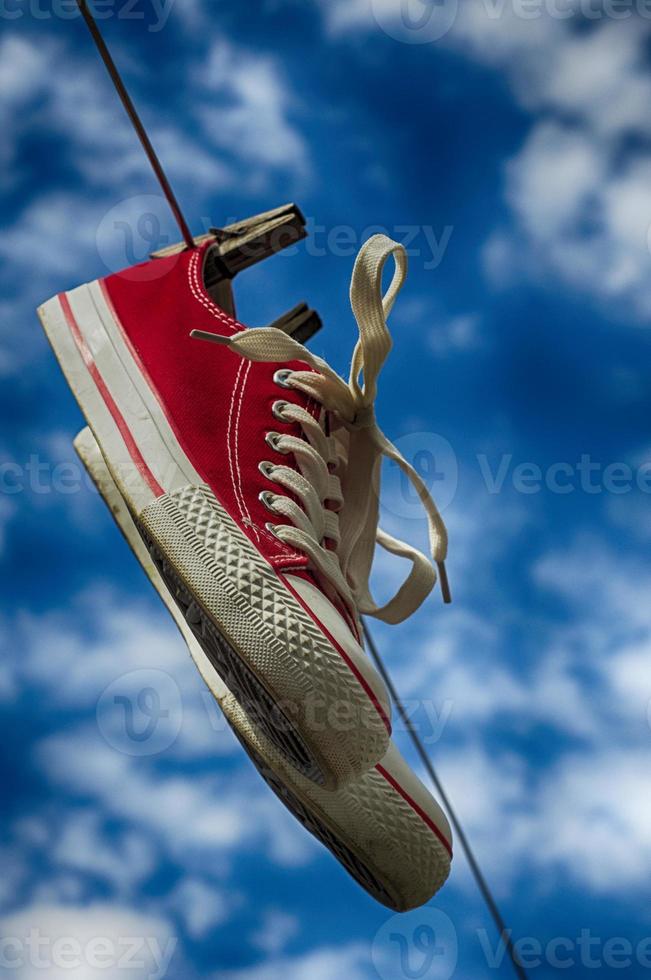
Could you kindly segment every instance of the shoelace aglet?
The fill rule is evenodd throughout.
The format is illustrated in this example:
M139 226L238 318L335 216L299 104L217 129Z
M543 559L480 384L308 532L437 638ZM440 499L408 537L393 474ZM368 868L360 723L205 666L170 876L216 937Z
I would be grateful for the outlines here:
M197 329L191 331L190 336L193 339L205 340L206 341L221 345L228 345L231 338L217 334L201 330L195 330Z
M452 601L452 598L445 562L440 560L437 564L441 591L444 603L449 605Z

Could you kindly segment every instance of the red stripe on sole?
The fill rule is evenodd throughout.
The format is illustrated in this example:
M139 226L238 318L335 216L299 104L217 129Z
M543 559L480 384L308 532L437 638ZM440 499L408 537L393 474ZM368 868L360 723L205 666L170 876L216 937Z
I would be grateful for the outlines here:
M369 683L347 653L338 643L325 626L316 616L300 595L283 576L277 572L279 578L321 630L338 652L358 681L371 701L390 736L392 732L392 728L390 720Z
M443 845L452 858L452 846L431 818L426 813L411 797L406 791L388 772L381 764L377 764L375 768L383 777L408 804L428 826Z
M165 492L155 478L145 461L133 437L125 420L104 381L96 365L92 354L82 334L73 312L68 298L65 293L60 293L58 298L70 331L78 350L121 435L128 451L138 471L156 497L162 496Z

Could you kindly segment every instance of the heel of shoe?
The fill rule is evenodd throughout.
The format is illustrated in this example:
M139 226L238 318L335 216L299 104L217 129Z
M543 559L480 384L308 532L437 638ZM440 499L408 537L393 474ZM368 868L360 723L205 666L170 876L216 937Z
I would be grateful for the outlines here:
M101 285L95 282L56 296L40 307L37 312L57 360L98 444L115 481L133 513L137 513L155 498L172 489L200 479L166 431L166 423L144 376L103 297Z

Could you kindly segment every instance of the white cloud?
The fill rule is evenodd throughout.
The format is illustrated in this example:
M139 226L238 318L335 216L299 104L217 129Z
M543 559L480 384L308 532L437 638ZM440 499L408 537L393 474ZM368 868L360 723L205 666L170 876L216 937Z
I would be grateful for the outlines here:
M218 980L330 980L334 977L344 977L348 980L368 980L369 949L366 944L354 943L337 947L321 947L296 957L274 959L250 968L233 971L220 972Z
M546 20L523 37L520 27L510 35L509 57L498 64L511 79L516 99L529 108L547 115L535 124L521 150L506 168L505 194L512 216L511 231L494 234L484 249L485 269L490 279L500 285L523 272L535 278L548 275L608 305L618 301L643 320L651 313L649 230L651 226L651 158L643 147L651 126L647 108L651 101L651 75L643 57L650 26L636 22L609 22L580 34ZM639 138L641 147L622 154L622 138L629 133ZM472 51L489 61L496 56L480 45ZM529 43L535 35L540 49L533 51Z
M480 332L481 322L481 315L472 313L457 315L437 325L429 331L428 342L431 349L439 356L454 352L475 350L482 346L482 337Z
M46 79L45 63L37 47L19 35L6 33L0 41L0 90L3 96L0 106L0 125L2 126L3 138L0 144L0 162L4 172L8 173L15 160L16 152L15 138L17 122L21 113L38 94Z
M159 737L165 738L167 755L180 759L229 755L239 751L225 718L195 668L185 644L163 606L155 616L147 604L96 585L73 599L66 610L36 615L22 612L14 625L15 642L20 645L21 655L18 673L25 681L45 689L51 701L65 708L95 710L101 703L103 732L118 739L124 730L124 708L109 697L99 700L110 685L115 687L114 693L135 699L145 680L156 689L168 716ZM66 685L60 684L61 672L66 676Z
M297 104L276 61L271 58L254 55L223 40L214 43L206 64L197 73L197 78L210 95L210 101L204 100L197 112L202 124L205 137L215 145L222 147L259 169L260 163L271 169L278 168L298 176L305 176L308 168L308 155L304 141L289 116Z
M55 288L74 286L80 265L88 266L87 258L97 255L111 272L146 257L148 241L141 241L133 221L134 249L113 226L104 228L102 221L119 202L132 200L136 219L142 212L143 192L147 200L158 190L147 159L103 72L101 64L51 37L28 40L11 31L0 40L0 89L4 95L0 115L3 135L0 163L19 179L20 169L12 164L36 119L44 136L54 138L75 180L75 190L56 189L24 198L25 206L12 225L4 229L0 247L3 278L10 287L32 269L34 241L40 241L39 282L56 281ZM303 140L289 118L294 102L277 63L223 40L215 43L203 71L180 73L188 89L186 103L198 107L205 124L198 139L191 130L176 127L158 107L144 106L143 111L153 142L172 181L189 196L204 193L242 183L241 161L248 164L252 183L263 182L276 167L301 177L307 173L307 152ZM29 292L19 309L7 301L0 309L0 317L14 331L28 309L47 297ZM23 363L4 339L5 330L0 326L0 373L9 373ZM217 145L229 149L229 163L216 158L212 148ZM172 242L180 236L174 229Z
M567 751L547 769L536 772L515 755L498 753L475 746L441 753L439 768L445 787L462 817L483 867L498 890L508 895L515 879L535 872L536 887L543 893L551 882L557 882L559 873L571 879L578 887L599 893L630 894L631 889L645 890L651 858L651 831L647 817L651 781L648 776L648 748L615 747L601 751ZM473 885L466 868L457 863L451 883L468 889ZM503 828L508 827L508 846L495 848L495 841L503 839Z
M391 36L400 41L429 44L433 50L442 45L462 49L472 57L492 65L500 65L509 61L513 66L513 57L524 50L535 56L541 46L564 34L565 26L562 21L543 16L534 19L518 17L514 4L481 0L466 0L441 4L441 11L432 10L432 18L418 18L417 3L412 5L413 25L404 14L406 8L390 0L317 0L327 28L332 34L341 36L361 32L370 32L380 35L382 31L391 30ZM435 37L438 28L441 36Z
M567 605L571 617L566 625L556 625L551 631L551 649L563 653L568 662L581 669L584 707L589 702L596 725L581 752L566 749L552 766L538 775L535 784L523 788L523 814L516 827L516 838L548 872L560 865L581 885L599 891L622 891L645 886L646 870L651 859L651 835L645 815L651 787L646 759L651 738L651 683L648 666L651 649L651 613L648 601L651 577L645 565L624 557L592 538L580 537L561 551L549 554L536 563L532 571L537 584L556 593ZM536 702L541 691L534 684Z
M496 604L488 616L468 612L458 605L437 618L435 634L426 640L416 631L401 636L400 650L408 648L411 655L403 660L384 631L377 630L399 689L406 699L433 696L439 719L426 719L421 709L414 718L426 735L430 721L444 721L435 750L443 782L470 832L481 861L505 895L519 876L534 873L542 892L562 873L583 889L621 893L646 887L646 873L651 855L651 836L645 816L651 785L646 762L651 741L651 610L648 602L651 574L645 565L586 535L536 561L531 572L539 589L552 592L566 605L567 617L538 617L534 624L522 622L515 644L507 627L519 624L511 609L505 618ZM543 763L495 748L490 735L505 727L530 737L534 726L549 726L565 737L550 742L551 761ZM509 848L495 848L496 836L505 825L509 827ZM458 865L452 883L471 886L466 870ZM527 634L532 641L513 664L513 651Z
M70 733L52 736L37 746L36 755L38 766L49 781L69 793L93 799L106 817L113 816L130 822L138 829L144 829L174 857L183 859L184 867L202 872L209 856L216 872L223 867L227 857L243 848L258 849L281 866L300 866L309 862L319 851L316 844L281 806L252 768L238 770L227 778L223 776L188 775L184 773L162 774L146 760L125 755L105 742L93 726ZM120 787L120 793L113 792L115 785Z
M638 751L617 748L594 755L569 754L547 775L536 796L537 813L531 815L528 843L535 861L548 868L551 861L568 870L579 884L606 894L626 892L631 888L646 888L651 857L651 825L648 819L648 802L651 792L651 782L648 776L648 746Z
M583 534L564 549L548 553L535 563L532 570L534 579L539 585L554 592L565 600L576 615L587 622L592 621L597 630L608 624L610 628L604 639L605 644L612 643L613 636L630 636L635 630L651 628L651 608L648 602L651 586L651 573L646 565L631 558L626 558L614 552L600 540Z
M33 103L45 130L51 130L70 151L71 164L83 179L107 193L130 189L142 193L142 180L152 181L151 169L132 128L105 76L100 62L90 57L83 58L59 41L48 38L29 41L15 34L9 34L3 39L0 51L3 66L0 84L3 95L3 152L14 156L25 131L21 108ZM146 108L147 125L160 156L173 178L211 189L231 183L234 175L188 133L169 125L156 109ZM64 227L69 231L81 223L78 216L75 222L66 221ZM235 91L236 103L246 104L246 99ZM83 205L82 194L75 197Z
M483 250L484 269L491 283L503 289L525 276L557 280L609 306L617 303L638 318L647 320L651 314L651 257L648 237L651 224L651 157L646 146L651 129L651 76L646 51L651 25L640 17L609 18L593 11L589 20L582 20L577 7L568 18L553 17L544 7L524 17L516 4L463 0L452 25L431 49L444 45L506 76L515 101L535 115L535 123L523 147L506 168L505 197L511 214L507 227L498 228L489 238ZM389 0L338 0L321 4L328 28L336 34L364 31L378 33L383 25L397 38L419 40L401 24L401 6ZM633 136L636 142L625 143L626 136Z
M296 917L278 909L270 909L265 912L262 922L259 927L251 936L251 941L254 946L264 952L270 957L278 956L284 949L290 940L300 932L300 922Z
M18 980L37 980L47 974L48 980L95 980L107 976L107 965L116 975L131 953L129 976L135 980L162 980L175 954L177 942L168 923L159 918L145 915L116 905L97 904L87 907L34 905L0 921L0 932L4 938L3 955L12 963L10 975Z
M496 608L490 618L467 611L458 603L438 619L435 635L424 641L415 635L408 645L414 656L396 659L392 665L392 672L404 697L414 700L430 699L428 707L420 706L414 718L428 738L441 737L447 742L465 738L469 729L476 732L481 724L487 731L491 725L508 723L513 729L528 730L535 724L550 726L566 735L592 739L599 735L601 719L592 690L583 682L573 652L554 644L554 632L539 630L541 653L532 663L514 665L508 655L511 646L505 621ZM403 635L400 642L402 648L407 638Z
M540 90L534 100L544 108L549 107L559 112L567 112L587 121L595 132L610 136L629 130L648 133L651 129L648 107L651 101L651 77L645 64L644 53L649 27L638 20L601 25L596 31L579 35L566 34L552 52L553 60L547 71L538 78Z
M14 372L20 359L17 355L15 349L15 335L12 343L12 331L16 329L12 320L17 320L14 304L4 300L0 305L0 379L10 375Z
M506 195L515 223L510 233L493 236L484 250L485 271L499 285L523 271L537 278L552 276L604 303L624 302L639 317L645 320L651 313L651 290L649 275L651 268L651 158L632 159L623 165L615 165L615 150L602 145L586 131L554 122L540 122L532 131L524 147L506 168Z
M651 672L649 668L651 663L651 630L642 641L625 646L616 652L604 665L604 672L625 714L632 719L637 719L644 733L648 735L651 742Z
M186 877L176 887L166 903L167 907L181 918L189 935L195 939L202 939L213 929L227 921L233 910L242 902L231 890L227 893L196 877Z
M564 127L552 122L543 122L533 130L523 150L507 169L507 196L525 231L535 239L544 242L567 235L585 216L592 197L601 185L604 175L604 162L599 147L585 138L581 132Z
M506 289L512 286L517 282L521 272L522 262L512 235L500 230L492 233L482 247L480 257L485 276L496 289Z
M184 775L159 776L147 770L141 759L135 766L132 759L107 745L92 727L77 733L52 736L38 746L37 757L46 776L53 782L73 792L91 796L104 805L108 813L150 827L175 848L184 846L229 847L239 843L246 834L246 829L241 821L231 793L219 796L216 780L204 777L193 779ZM120 793L115 795L112 788L120 785Z
M5 909L14 905L16 898L27 877L28 872L26 863L15 847L14 846L0 847L0 864L2 871L0 878L0 911L4 911Z
M64 820L61 835L49 852L55 863L65 868L97 876L109 881L119 893L128 893L154 870L156 857L154 848L146 836L131 830L109 835L104 832L100 815L94 809L69 813Z
M591 737L595 749L629 744L635 748L648 741L651 734L649 707L651 696L651 680L645 668L651 649L651 611L648 604L651 576L644 563L626 558L592 538L579 538L562 551L548 554L535 564L533 570L534 579L541 586L556 593L565 603L571 615L571 622L551 630L551 648L581 672L583 677L584 705L592 714L596 727Z
M65 286L73 284L65 281L78 267L84 255L88 255L94 247L96 230L106 210L106 205L100 200L82 200L77 193L55 192L39 198L28 205L14 225L5 228L0 239L0 257L3 262L2 278L9 282L17 275L24 276L27 270L33 268L34 256L34 240L48 244L42 250L43 256L41 269L50 274L63 278ZM48 297L34 297L35 302L41 302ZM35 314L32 308L30 317L35 321ZM75 214L75 221L70 221L70 214Z
M609 520L617 527L625 530L635 539L644 543L651 541L651 501L648 494L637 495L631 494L609 497L607 505L607 512Z

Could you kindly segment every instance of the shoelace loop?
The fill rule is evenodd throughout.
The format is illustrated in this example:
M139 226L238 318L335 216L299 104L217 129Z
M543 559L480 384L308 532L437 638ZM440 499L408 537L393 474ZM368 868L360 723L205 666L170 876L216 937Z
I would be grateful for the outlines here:
M196 330L190 336L225 346L249 360L284 363L297 360L307 363L314 371L282 369L275 373L285 387L296 387L319 402L333 419L333 435L327 436L318 422L303 408L286 402L281 415L300 424L306 439L280 435L273 443L281 452L294 452L299 471L278 465L267 470L268 477L298 497L303 506L283 495L265 497L268 508L292 521L273 530L280 539L307 554L316 569L360 612L394 624L408 618L423 602L436 583L438 569L444 602L451 601L445 565L448 543L447 529L423 479L377 426L375 411L378 377L393 344L386 322L406 276L407 259L404 247L383 235L375 235L366 242L356 259L349 296L359 329L348 384L323 360L288 335L274 328L247 330L228 337ZM378 527L380 470L383 456L397 464L413 485L427 515L432 562L421 552ZM368 586L376 543L392 554L410 560L413 568L394 597L382 607L376 605ZM382 296L382 273L390 256L395 260L395 272L386 294ZM335 543L335 551L322 547L326 538Z

